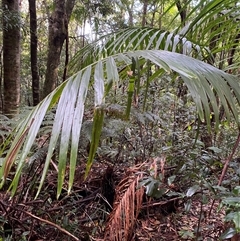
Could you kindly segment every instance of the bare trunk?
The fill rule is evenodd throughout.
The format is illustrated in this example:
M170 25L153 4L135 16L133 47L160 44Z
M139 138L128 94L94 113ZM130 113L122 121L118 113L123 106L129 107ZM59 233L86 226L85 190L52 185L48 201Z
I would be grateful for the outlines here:
M126 6L129 17L128 22L129 27L133 27L133 4L129 5Z
M0 53L0 114L4 113L3 112L3 71L2 56L3 48L1 48Z
M130 8L128 11L129 17L129 22L128 20L129 26L129 27L133 27L133 12Z
M20 101L20 32L19 9L19 1L17 0L10 1L6 0L2 0L2 8L4 12L3 17L3 69L4 89L3 110L3 114L7 115L8 117L12 117L18 113Z
M31 62L32 82L32 90L33 104L34 106L38 104L40 100L39 87L39 78L38 63L37 44L38 46L37 30L37 26L36 7L36 0L29 0L30 23L30 38L31 44L30 42Z
M179 0L177 2L176 0L176 5L178 9L179 15L180 13L181 22L183 26L186 24L187 9L187 5L183 2L185 1L182 2Z
M57 84L58 74L58 69L60 62L62 47L68 35L67 30L69 19L75 3L75 0L70 0L66 3L62 0L55 0L55 8L49 20L49 25L48 48L47 67L45 79L43 98L56 88Z
M65 45L65 64L64 71L62 79L63 83L67 78L68 67L69 59L69 38L67 34Z
M232 48L230 49L228 59L228 65L231 66L234 62L234 57L237 49L236 49L239 44L240 37L240 33L238 33L234 39L234 43ZM231 74L232 73L231 71L227 71Z
M145 27L146 25L146 18L147 12L148 0L145 0L143 4L143 8L142 21L142 27Z
M160 9L160 16L158 21L159 29L162 29L162 15L164 11L164 0L161 4Z

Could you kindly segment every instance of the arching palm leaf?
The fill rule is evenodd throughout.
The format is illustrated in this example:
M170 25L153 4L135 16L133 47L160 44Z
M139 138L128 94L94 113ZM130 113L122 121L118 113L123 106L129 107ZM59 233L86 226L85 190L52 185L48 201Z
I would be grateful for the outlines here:
M206 60L210 63L222 69L226 69L230 72L229 64L231 57L231 51L233 52L237 49L239 40L239 17L240 6L237 0L201 0L192 5L185 22L188 23L185 27L181 29L181 25L173 32L150 28L135 28L125 29L115 33L104 36L92 44L88 45L80 50L73 61L71 66L74 72L80 67L82 68L102 58L121 52L133 50L154 49L168 50L174 52L182 53L202 60ZM190 0L184 2L182 8L189 8ZM176 3L174 1L164 13L165 15ZM178 13L172 21L180 15ZM232 68L236 70L236 63Z
M181 53L197 58L202 59L202 56L209 55L208 49L195 43L188 40L187 38L175 33L175 34L170 32L152 28L146 28L128 28L112 34L106 35L102 37L96 41L86 46L79 51L71 62L69 69L74 73L77 70L86 66L100 59L105 58L112 55L129 51L142 50L148 50L152 49L165 50Z
M193 7L186 20L188 23L184 28L180 28L176 31L182 36L184 36L194 42L202 46L208 47L211 54L212 55L208 57L208 61L216 66L229 72L233 69L234 71L236 64L238 67L240 63L239 58L237 60L236 57L233 65L233 61L234 55L238 48L240 35L239 34L239 18L240 6L238 0L213 0L209 1L201 0ZM193 14L196 16L192 19ZM214 55L214 59L212 58Z
M125 80L127 73L131 68L133 60L140 61L143 71L152 66L159 66L161 71L156 70L154 74L156 78L164 72L168 74L172 73L176 74L185 82L196 105L197 111L201 119L205 119L209 122L210 110L212 106L217 122L219 115L215 96L219 95L219 100L222 104L228 117L232 113L237 123L238 121L238 114L236 104L240 102L240 89L235 77L227 74L222 71L202 62L187 56L167 51L155 50L136 50L117 54L100 60L95 63L84 68L70 78L56 89L39 104L19 126L16 131L16 137L1 169L2 177L2 186L9 171L6 167L13 163L12 154L21 153L15 176L10 187L13 193L16 191L19 178L27 156L39 130L40 126L47 111L57 104L57 108L46 160L38 191L38 194L42 186L47 173L53 151L60 135L60 146L58 182L58 188L57 195L59 196L61 191L65 175L66 161L66 151L70 146L70 174L68 186L70 191L73 184L74 173L76 164L77 151L86 98L89 86L93 84L91 80L94 79L95 99L95 115L94 119L101 120L104 112L98 112L97 109L104 110L105 98L112 87L123 81L121 77L123 74ZM90 168L93 161L96 144L98 144L99 134L95 133L92 137L91 143L92 153L88 160L88 168ZM27 128L30 128L21 152L15 147L21 137ZM116 70L119 65L123 69L120 73ZM101 128L101 122L98 126L96 121L96 128Z

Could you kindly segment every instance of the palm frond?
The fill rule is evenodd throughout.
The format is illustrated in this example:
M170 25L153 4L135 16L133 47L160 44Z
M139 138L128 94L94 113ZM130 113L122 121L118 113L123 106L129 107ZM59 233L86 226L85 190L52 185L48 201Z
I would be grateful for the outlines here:
M110 34L103 36L96 41L86 46L80 50L72 60L69 67L70 71L74 72L78 69L80 69L90 64L103 58L117 54L122 53L129 51L144 50L156 49L161 50L166 50L174 52L182 53L196 58L202 59L202 56L209 55L209 53L207 53L208 49L193 42L184 37L180 34L170 32L152 28L141 28L137 27L135 28L130 28L121 30L113 34Z
M208 53L212 54L206 59L212 64L213 64L219 68L227 70L231 73L230 69L229 64L231 64L234 53L238 48L239 50L238 44L240 36L239 35L239 17L240 7L237 0L214 0L208 1L202 0L196 5L188 15L188 19L185 21L189 23L181 29L180 28L176 31L180 34L178 35L184 36L189 39L196 43L209 49ZM239 60L235 58L235 62L239 65ZM194 13L197 16L191 19L191 17Z
M65 179L67 162L67 151L70 150L70 158L69 162L70 170L68 185L68 191L70 192L73 183L77 157L77 153L81 130L86 99L89 86L93 86L95 90L94 96L95 100L95 115L96 121L91 140L92 150L88 160L88 167L90 167L94 157L99 138L99 133L101 130L105 99L109 93L119 82L123 84L131 80L127 72L131 70L133 59L137 60L141 65L141 70L144 74L149 67L156 71L150 81L164 73L170 76L176 75L185 82L196 105L197 111L201 119L205 119L209 123L211 109L213 110L217 123L219 114L218 105L218 101L222 104L229 119L231 113L238 124L238 113L237 106L240 102L240 89L236 77L228 74L216 68L201 61L192 58L185 55L162 50L137 50L117 54L100 60L84 68L71 77L57 88L38 105L32 111L23 121L18 127L16 131L16 137L1 169L2 177L2 186L10 171L5 168L7 164L7 160L12 156L20 155L16 172L10 188L14 194L16 191L21 172L30 149L33 144L47 111L57 105L55 117L48 149L48 151L37 194L39 194L47 173L53 152L60 137L60 144L58 168L58 186L57 195L59 196ZM22 149L16 148L23 135L27 135ZM139 90L143 92L145 83L141 83ZM112 104L110 97L107 104ZM121 66L121 72L116 71ZM219 100L217 101L215 96L218 96ZM28 133L25 132L28 127L29 129ZM98 112L100 107L101 113ZM156 65L160 70L156 69Z

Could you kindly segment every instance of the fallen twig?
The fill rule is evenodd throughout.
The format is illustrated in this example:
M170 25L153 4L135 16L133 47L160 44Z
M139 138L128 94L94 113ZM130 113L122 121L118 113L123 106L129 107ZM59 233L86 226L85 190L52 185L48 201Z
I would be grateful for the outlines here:
M240 130L238 136L238 137L233 148L231 153L229 157L226 159L222 172L218 182L218 186L220 186L222 183L224 177L227 171L229 164L233 157L234 153L235 153L238 146L240 142ZM215 202L215 199L214 199L210 208L208 216L210 217L213 206Z
M156 202L143 205L142 206L141 208L146 208L155 206L159 206L164 205L170 202L182 199L182 197L177 197L164 201Z
M74 240L81 241L78 238L66 230L62 228L58 225L54 223L49 221L36 216L33 214L27 211L21 210L22 211L28 215L40 221L48 224L56 228L62 232L73 238Z

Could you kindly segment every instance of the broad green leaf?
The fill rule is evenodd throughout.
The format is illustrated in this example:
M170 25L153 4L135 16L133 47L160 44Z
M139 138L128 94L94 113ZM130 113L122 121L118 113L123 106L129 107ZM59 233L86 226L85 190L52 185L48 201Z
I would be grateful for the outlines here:
M222 203L226 205L233 206L233 207L235 206L239 207L240 205L240 197L226 197L228 198L224 198L222 201Z
M222 149L212 146L213 147L208 147L208 149L213 151L213 152L218 154L222 152Z
M199 185L195 185L191 187L187 190L186 196L189 197L193 196L200 188L200 186Z
M221 240L224 240L232 238L237 232L236 233L236 229L232 228L229 228L228 230L223 233L220 237Z
M236 230L239 232L240 232L240 212L238 211L239 212L234 212L233 215L232 221L234 222Z
M171 175L173 176L168 177L167 181L169 186L172 185L176 177L176 175Z
M190 199L185 202L187 203L184 203L184 210L187 212L189 212L191 208L192 204L192 200Z

